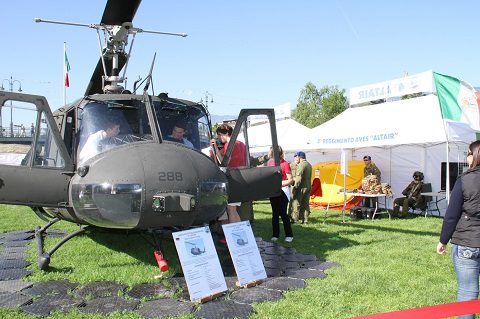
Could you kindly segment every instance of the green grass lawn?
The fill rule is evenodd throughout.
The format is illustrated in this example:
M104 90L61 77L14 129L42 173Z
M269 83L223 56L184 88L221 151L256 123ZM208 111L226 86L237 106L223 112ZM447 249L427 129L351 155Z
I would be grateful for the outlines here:
M420 216L401 220L384 218L377 220L359 220L342 223L341 211L329 211L325 221L325 211L313 209L309 225L293 225L294 241L290 244L284 244L282 236L279 242L287 246L295 247L298 251L315 255L319 258L340 263L341 267L328 269L326 279L309 279L307 288L287 292L281 301L258 304L254 306L256 313L250 318L343 318L451 302L456 301L456 281L449 255L440 257L435 251L442 222L441 218ZM118 232L94 232L74 238L62 247L53 255L49 271L44 272L36 269L35 243L31 244L29 258L33 272L28 280L37 281L64 279L84 284L88 282L114 280L132 286L141 283L158 281L159 271L153 256L153 249L138 234ZM44 224L29 208L0 205L0 233L16 230L31 229ZM271 207L266 201L254 204L255 216L254 233L267 240L271 237ZM171 275L181 269L170 237L163 241L171 270L165 275ZM54 314L48 318L101 318L97 316L73 312L68 314ZM0 318L34 318L12 310L0 309ZM60 222L51 228L72 231L79 228L75 224ZM117 318L141 318L133 312L109 316ZM47 248L59 241L58 237L45 240Z

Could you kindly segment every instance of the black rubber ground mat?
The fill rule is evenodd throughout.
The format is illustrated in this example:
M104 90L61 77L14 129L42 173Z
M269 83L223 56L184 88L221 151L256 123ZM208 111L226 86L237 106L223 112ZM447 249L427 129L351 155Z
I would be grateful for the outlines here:
M17 231L3 234L2 238L4 242L11 241L26 240L28 239L29 240L34 238L34 231L29 230L26 230L22 231Z
M0 270L9 269L21 269L26 267L30 265L31 263L22 258L18 259L8 259L4 260L0 259Z
M0 272L0 281L20 279L27 276L31 274L32 271L23 269L1 269Z
M301 263L303 263L306 255L299 253L294 253L296 254L286 255L285 254L284 259L287 261L293 261Z
M316 278L322 278L322 279L326 277L325 273L322 271L312 269L308 269L302 268L303 269L288 270L285 272L285 276L293 278L303 279Z
M128 286L123 284L121 284L114 282L107 281L103 282L93 282L85 285L76 289L74 292L75 295L84 299L88 297L88 299L107 297L112 296L116 296L120 293L124 292Z
M12 280L0 281L0 293L11 293L18 292L24 289L31 287L33 283L18 279L16 280Z
M7 294L0 294L0 307L11 308L15 308L26 304L31 302L33 298L17 293L9 293Z
M259 285L259 287L267 289L273 289L281 291L288 291L286 290L305 288L306 286L306 282L302 279L293 278L285 277L279 277L275 278L268 278L266 281Z
M220 301L213 301L200 305L198 310L195 314L196 317L206 319L220 319L229 318L246 319L253 313L253 309L251 305L245 304L241 304L231 301L226 301L222 300Z
M262 263L264 263L264 267L267 268L281 269L281 263L284 262L280 259L276 259L278 260L267 260Z
M136 299L140 299L145 298L149 299L156 298L154 299L161 298L170 298L175 292L174 287L167 287L161 283L148 283L146 284L142 284L134 286L127 294L129 296Z
M239 303L248 304L259 303L267 301L276 301L282 298L282 293L277 290L273 290L265 289L258 287L252 287L254 288L243 289L233 292L230 298L234 301Z
M51 312L56 311L69 312L72 308L80 306L83 304L83 300L75 298L65 295L50 295L46 296L43 296L35 300L31 303L23 306L20 308L26 313L39 316L48 316Z
M32 242L31 240L13 240L9 241L5 241L3 244L4 247L22 247L26 246Z
M300 264L298 262L288 261L284 261L280 262L280 267L282 270L293 269L298 269L300 268Z
M127 292L127 285L110 281L92 283L81 285L64 280L35 283L27 282L25 278L32 272L24 268L30 265L25 258L31 240L24 238L33 236L33 232L16 232L5 234L0 241L0 307L9 308L19 307L28 314L40 316L47 316L55 310L68 311L75 307L85 313L97 313L101 315L108 315L115 311L134 310L140 315L146 318L157 318L186 315L193 312L197 318L247 318L254 312L250 304L282 299L282 292L306 287L305 278L325 278L324 269L341 266L336 263L317 259L314 255L302 254L291 248L257 238L256 240L268 278L262 283L252 288L241 288L236 285L238 279L226 246L221 246L218 252L227 285L228 291L214 300L195 307L191 302L185 279L182 275L168 279L168 283L149 283L137 285ZM53 236L63 236L64 232L59 232Z
M317 261L312 261L302 262L301 266L302 268L317 269L320 265L324 263L324 260L315 260ZM321 270L323 269L319 269L317 270Z
M315 255L301 254L297 253L296 256L300 259L301 257L301 261L305 262L314 261L318 260L318 259Z
M181 316L189 314L194 310L194 306L192 303L171 299L159 299L145 302L136 312L142 316L148 319L158 318L162 318L170 316Z
M78 285L77 283L72 283L68 281L64 280L59 280L57 281L51 281L36 283L30 288L23 290L22 293L34 296L55 295L53 294L66 295L70 291L74 290Z
M110 297L94 299L85 303L85 306L79 308L79 311L85 313L95 313L104 315L108 315L116 311L126 311L133 310L139 305L140 301L138 300L126 300L125 298L114 296L115 297Z
M271 268L265 267L265 270L268 277L277 277L282 276L283 272L281 269L277 268Z
M26 252L9 253L5 253L2 251L0 251L0 260L4 260L21 259L26 259L27 257L27 256Z
M285 252L287 252L291 253L291 251L285 247L279 245L275 245L273 246L265 247L263 250L262 254L273 255L285 255Z
M2 255L13 254L17 254L26 253L26 252L28 249L28 247L24 246L14 246L8 247L4 245L2 246L4 246L1 250L0 248L0 252Z
M265 254L261 254L262 261L281 261L286 260L283 257L275 254L271 255Z
M267 241L263 241L263 240L261 241L257 241L257 246L258 248L262 248L262 249L264 248L276 246L278 244L271 242Z

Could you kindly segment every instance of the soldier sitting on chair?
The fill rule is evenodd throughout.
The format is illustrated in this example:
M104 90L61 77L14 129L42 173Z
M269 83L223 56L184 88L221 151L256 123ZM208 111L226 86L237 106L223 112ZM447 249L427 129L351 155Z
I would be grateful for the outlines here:
M401 192L405 197L396 198L394 201L393 215L402 218L406 217L408 213L409 208L412 207L412 208L417 207L422 203L423 199L421 194L423 185L423 180L424 176L422 172L415 171L413 175L413 181ZM400 207L402 207L402 211L400 214Z

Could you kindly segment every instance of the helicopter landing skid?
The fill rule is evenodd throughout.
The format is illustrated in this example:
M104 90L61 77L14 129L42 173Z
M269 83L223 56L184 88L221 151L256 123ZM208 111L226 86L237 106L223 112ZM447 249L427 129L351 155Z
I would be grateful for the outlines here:
M36 228L35 233L37 253L37 264L39 269L44 270L48 268L53 253L65 243L72 238L76 236L85 232L86 228L83 227L76 231L66 236L58 243L48 252L44 252L44 248L43 241L45 231L56 222L61 220L57 218L55 218L45 225L46 226Z

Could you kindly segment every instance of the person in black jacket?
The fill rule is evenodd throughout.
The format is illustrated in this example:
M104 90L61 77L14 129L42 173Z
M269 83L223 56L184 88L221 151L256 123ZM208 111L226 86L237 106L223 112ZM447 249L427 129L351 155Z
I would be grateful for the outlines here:
M456 275L458 288L457 295L458 301L477 300L479 293L480 251L480 139L469 145L469 149L467 157L469 168L465 173L461 174L455 183L451 193L450 200L443 223L439 242L437 246L437 253L445 255L447 242L451 241L452 245L452 259ZM474 314L460 317L458 318L475 318Z

